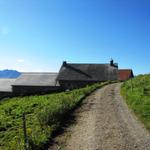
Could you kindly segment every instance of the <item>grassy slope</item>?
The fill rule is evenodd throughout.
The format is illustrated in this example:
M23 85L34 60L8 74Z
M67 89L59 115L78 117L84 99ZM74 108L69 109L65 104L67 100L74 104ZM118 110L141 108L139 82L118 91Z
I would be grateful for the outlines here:
M140 75L131 80L130 80L126 82L122 85L122 93L126 100L129 106L135 113L141 121L145 124L146 128L150 131L150 74L148 75ZM146 89L146 92L144 92L144 89ZM133 89L132 87L133 85Z
M56 94L52 94L41 96L32 96L19 98L12 98L5 101L0 102L0 149L11 150L24 149L24 143L22 124L22 115L25 111L26 115L27 129L28 140L30 144L30 149L37 149L35 150L41 149L50 140L53 133L55 131L59 128L64 116L71 110L81 101L83 97L90 93L94 90L106 84L108 84L108 81L107 83L97 84L80 89L75 90L68 92L64 92Z

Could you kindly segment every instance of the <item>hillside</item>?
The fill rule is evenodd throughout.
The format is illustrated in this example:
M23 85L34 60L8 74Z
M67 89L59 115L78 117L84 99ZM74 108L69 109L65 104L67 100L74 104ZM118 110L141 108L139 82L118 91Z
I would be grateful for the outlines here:
M26 115L27 132L28 140L28 146L32 149L37 149L35 150L41 149L47 144L52 137L53 133L60 127L63 120L66 115L79 104L86 95L89 94L96 89L101 87L109 83L110 82L104 82L106 83L97 84L83 88L74 90L69 92L63 92L56 94L52 94L40 96L19 97L6 100L0 102L0 149L11 150L17 150L24 149L24 138L22 124L23 124L22 117L23 113L27 114Z
M148 130L150 130L150 74L145 74L147 75L140 75L130 80L129 80L122 85L122 93L126 101L130 108L134 111L137 116L145 125Z
M21 73L15 70L11 70L5 69L7 70L1 70L0 73L0 78L16 78L21 75Z

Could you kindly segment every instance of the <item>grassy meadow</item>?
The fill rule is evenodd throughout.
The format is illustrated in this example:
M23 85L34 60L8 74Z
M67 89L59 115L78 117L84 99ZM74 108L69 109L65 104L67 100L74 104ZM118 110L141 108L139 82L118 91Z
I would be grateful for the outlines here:
M140 75L123 83L122 87L122 91L121 91L123 95L126 100L126 101L129 106L135 113L140 120L144 123L146 128L150 131L150 74L146 74L148 75Z
M64 117L81 102L84 97L96 89L101 87L109 83L110 82L104 82L106 83L97 84L85 87L85 88L78 89L67 92L63 92L55 94L51 94L39 96L35 96L17 97L0 101L0 150L23 150L25 149L24 144L23 123L22 118L23 113L27 114L26 115L26 123L27 139L28 143L27 145L28 149L44 149L44 146L49 142L52 137L53 133L60 127Z

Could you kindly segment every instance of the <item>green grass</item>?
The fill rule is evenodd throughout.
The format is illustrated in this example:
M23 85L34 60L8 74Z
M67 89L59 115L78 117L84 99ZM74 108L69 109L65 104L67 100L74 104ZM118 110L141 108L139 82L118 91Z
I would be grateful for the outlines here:
M69 92L63 92L55 94L44 95L40 96L35 96L17 97L1 101L0 104L0 149L9 150L24 150L24 138L22 126L22 114L25 113L26 115L27 132L29 149L37 149L35 150L42 149L49 142L52 137L52 134L60 127L64 117L82 101L83 97L90 93L96 89L101 87L109 83L110 82L104 82L106 83L97 84L83 88L74 90Z
M126 101L129 106L135 113L140 120L144 123L146 128L150 131L150 74L146 74L148 75L140 75L136 77L131 80L129 80L122 85L122 87L121 91L123 95L126 100Z

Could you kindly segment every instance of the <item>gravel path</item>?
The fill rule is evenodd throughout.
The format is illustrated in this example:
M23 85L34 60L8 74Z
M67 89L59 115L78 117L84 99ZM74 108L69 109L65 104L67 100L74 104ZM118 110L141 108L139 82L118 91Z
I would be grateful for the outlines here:
M70 126L64 134L56 138L56 144L52 147L48 149L56 150L60 149L69 150L150 150L150 135L145 129L142 124L137 121L136 117L132 114L123 100L120 94L120 83L115 83L117 84L112 84L104 87L104 88L98 90L85 99L83 104L75 113L76 119L76 123Z

